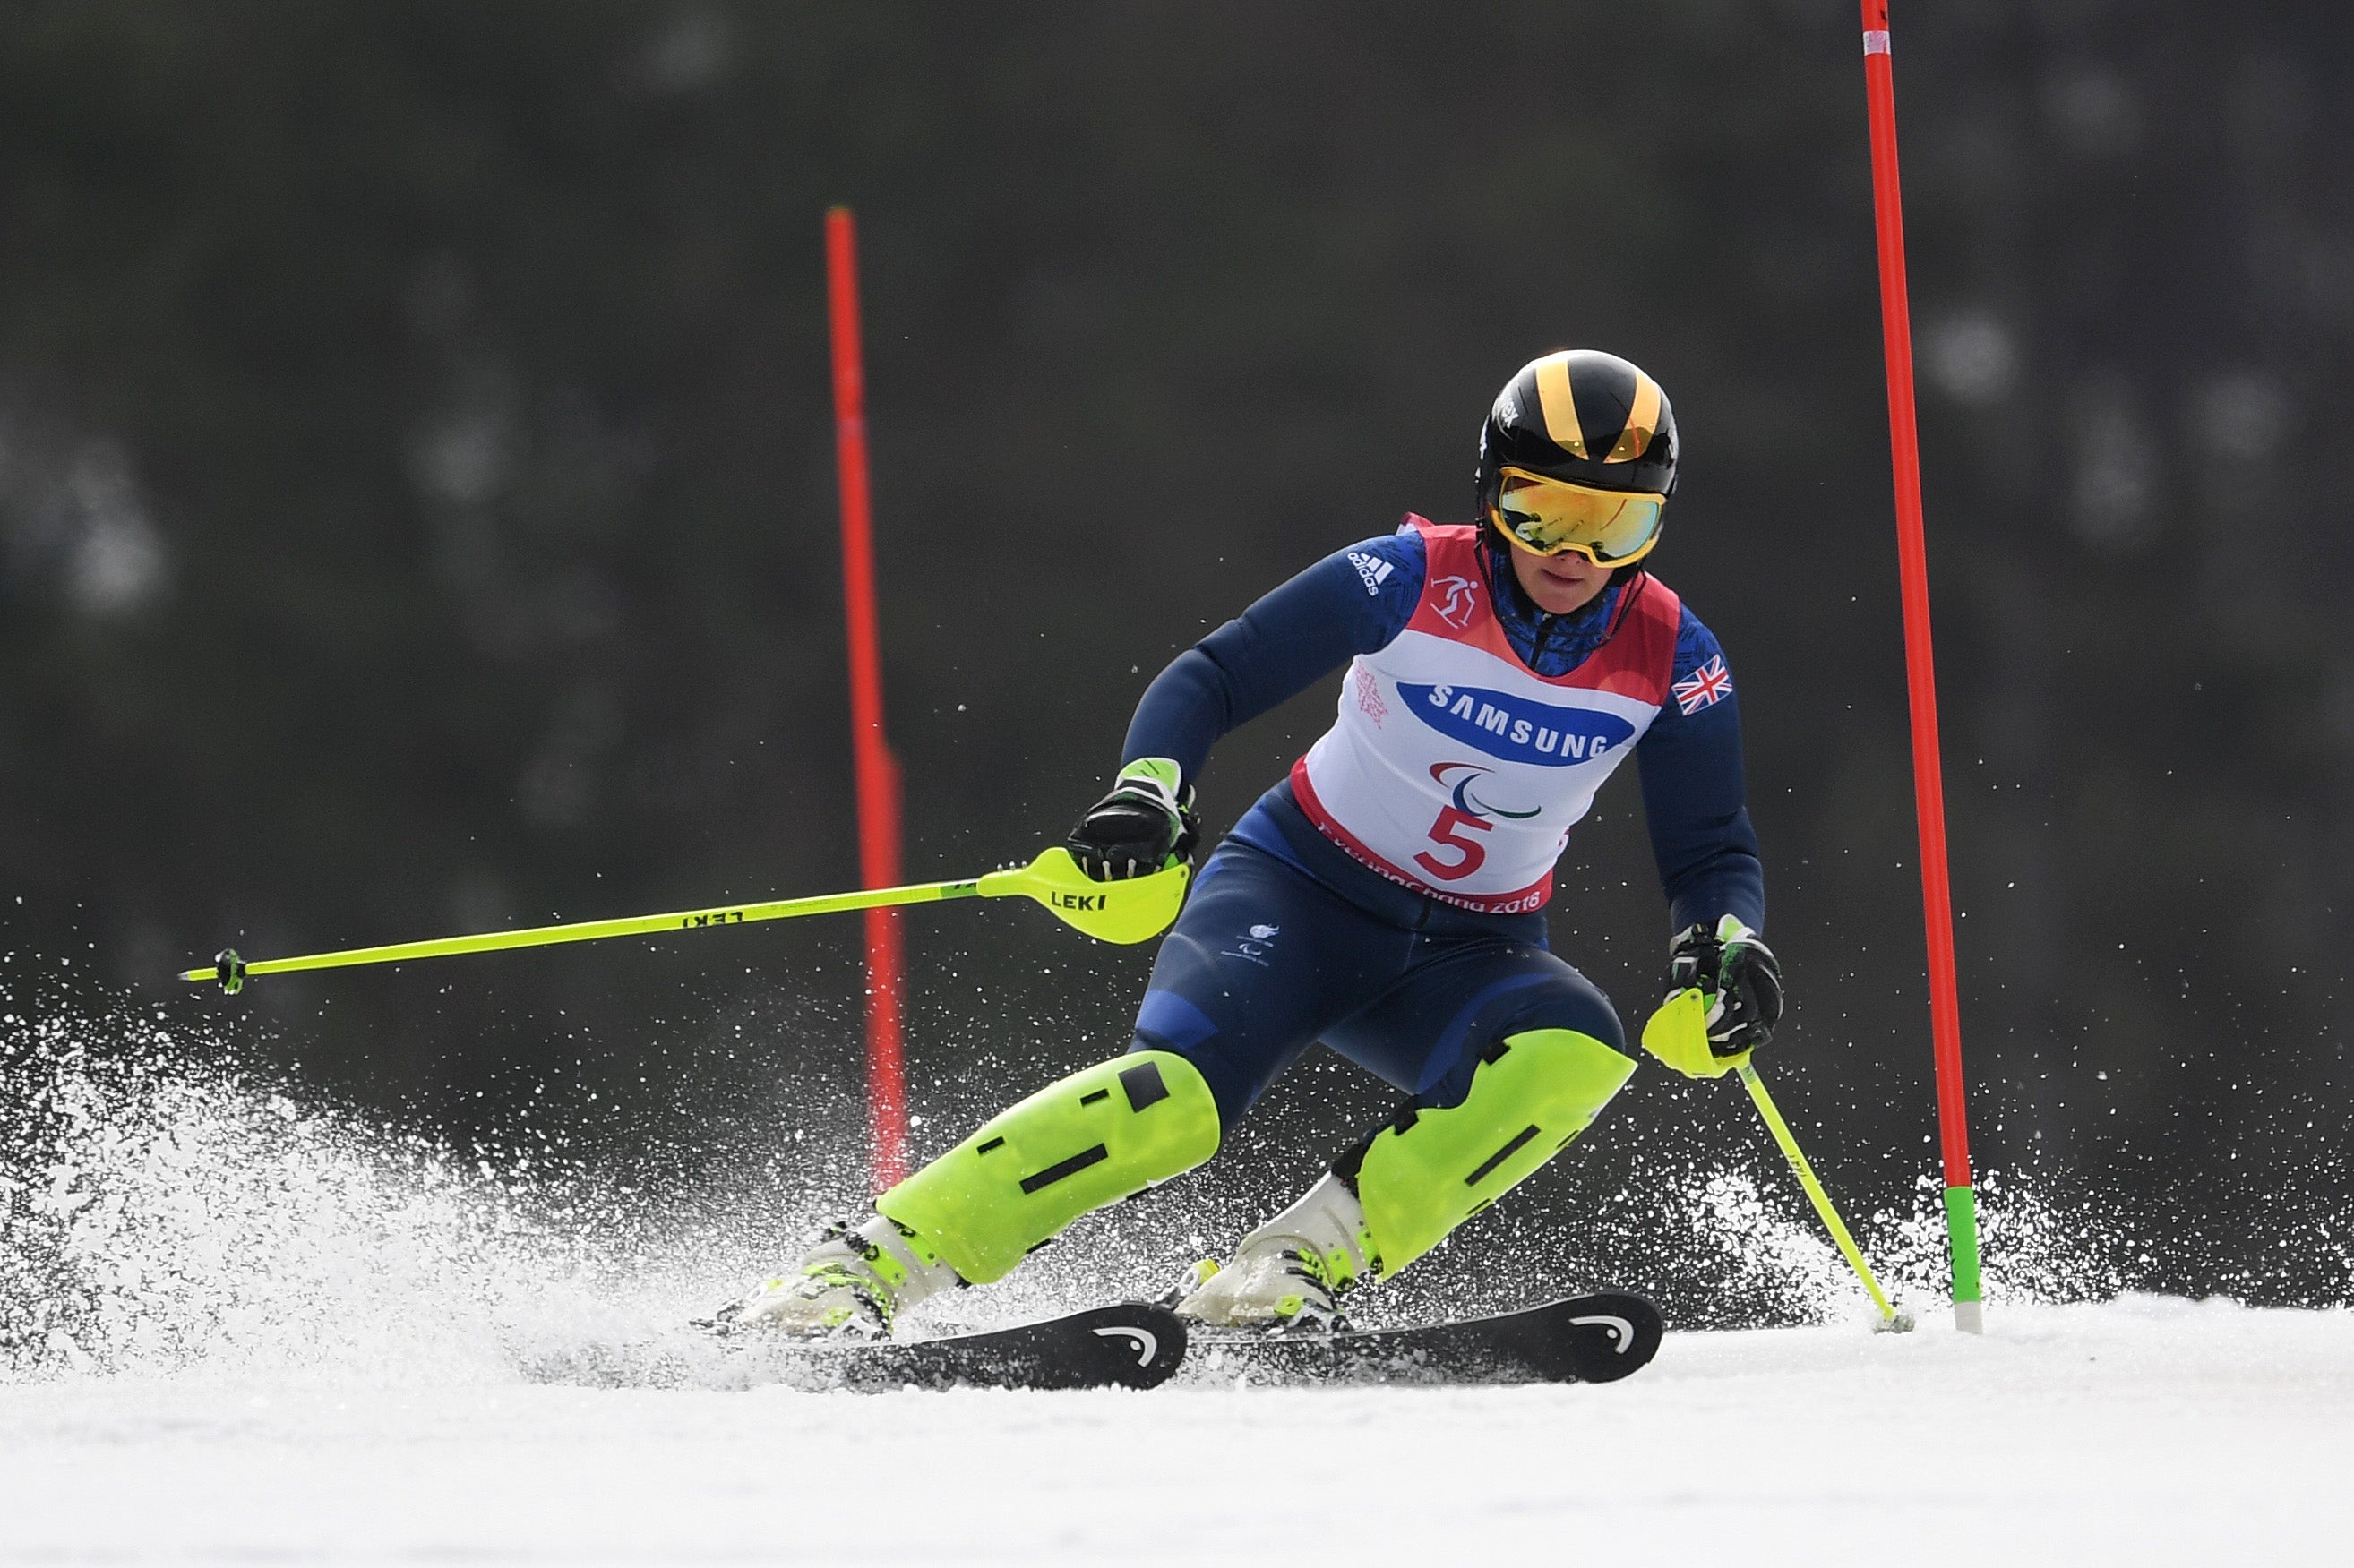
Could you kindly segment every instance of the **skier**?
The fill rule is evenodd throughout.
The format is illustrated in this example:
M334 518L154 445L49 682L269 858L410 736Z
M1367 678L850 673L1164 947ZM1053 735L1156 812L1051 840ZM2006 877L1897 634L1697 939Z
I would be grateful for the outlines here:
M1644 567L1677 478L1678 437L1660 386L1624 358L1583 349L1544 355L1511 378L1481 431L1475 523L1441 527L1412 514L1395 534L1343 548L1276 589L1166 667L1138 705L1114 786L1068 837L1070 853L1097 879L1142 875L1193 854L1199 833L1192 782L1218 737L1346 665L1335 723L1216 848L1160 950L1127 1054L1066 1077L1003 1112L817 1245L794 1270L720 1311L722 1321L808 1335L883 1336L906 1308L948 1287L994 1281L1079 1216L1202 1164L1277 1076L1319 1039L1405 1093L1397 1113L1343 1151L1302 1198L1246 1236L1225 1265L1199 1263L1178 1295L1179 1312L1213 1324L1313 1332L1335 1326L1344 1291L1394 1276L1543 1164L1587 1127L1636 1069L1612 1003L1549 948L1544 915L1555 862L1603 780L1634 753L1671 926L1669 996L1643 1043L1679 1071L1712 1076L1768 1039L1783 1008L1778 966L1763 939L1763 872L1745 806L1736 703L1717 640Z

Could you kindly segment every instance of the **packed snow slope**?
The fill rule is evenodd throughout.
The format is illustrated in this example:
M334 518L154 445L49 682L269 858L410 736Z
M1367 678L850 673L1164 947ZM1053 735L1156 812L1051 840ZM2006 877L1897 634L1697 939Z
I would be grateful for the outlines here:
M2074 1246L2084 1226L2021 1193L1989 1201L1990 1334L1958 1337L1935 1304L1935 1192L1915 1213L1861 1216L1863 1239L1925 1320L1911 1336L1873 1335L1855 1286L1796 1200L1737 1171L1637 1182L1556 1233L1533 1203L1479 1256L1597 1271L1596 1227L1620 1224L1657 1279L1706 1282L1709 1299L1775 1288L1789 1328L1670 1333L1651 1368L1610 1386L1436 1390L1247 1388L1197 1372L1151 1393L811 1393L746 1383L681 1323L776 1265L796 1225L839 1209L843 1160L726 1162L705 1188L622 1185L537 1139L467 1150L298 1101L151 1023L85 1027L3 1015L0 1038L0 1563L264 1560L348 1562L1320 1563L2340 1563L2354 1559L2354 1315L2126 1295ZM1042 1255L1006 1285L950 1296L916 1314L918 1333L1038 1315L1106 1289L1145 1290L1203 1237L1182 1233L1214 1194L1149 1198ZM1366 1316L1412 1319L1527 1299L1528 1277L1439 1268L1369 1297ZM609 1346L655 1347L663 1386L619 1388L557 1382ZM2336 1222L2300 1245L2344 1250ZM793 1185L831 1169L837 1191Z
M1607 1387L1326 1391L1176 1385L1149 1393L810 1393L472 1385L403 1387L256 1377L71 1380L0 1391L0 1552L14 1561L235 1560L1297 1563L1302 1561L1691 1563L2345 1563L2354 1529L2345 1464L2354 1446L2354 1316L2137 1298L2105 1304L1999 1309L1983 1340L1932 1325L1909 1337L1874 1336L1861 1325L1670 1335L1649 1370Z

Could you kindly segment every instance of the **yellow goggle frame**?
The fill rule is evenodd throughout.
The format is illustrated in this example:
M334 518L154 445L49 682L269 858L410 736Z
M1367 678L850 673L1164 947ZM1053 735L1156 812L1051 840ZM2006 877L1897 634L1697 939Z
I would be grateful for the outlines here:
M1575 551L1602 567L1629 564L1648 554L1659 539L1666 497L1656 493L1597 490L1507 466L1501 470L1498 498L1489 508L1489 519L1515 546L1543 556Z

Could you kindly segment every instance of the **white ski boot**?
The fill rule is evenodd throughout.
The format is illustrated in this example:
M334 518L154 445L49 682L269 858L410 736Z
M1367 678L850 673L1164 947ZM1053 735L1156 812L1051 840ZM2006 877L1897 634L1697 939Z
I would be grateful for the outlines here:
M1352 1287L1377 1272L1356 1192L1340 1177L1328 1171L1299 1202L1247 1235L1224 1267L1207 1259L1193 1268L1174 1309L1180 1314L1209 1324L1289 1332L1324 1332L1341 1326L1338 1298Z
M745 1298L718 1308L710 1323L724 1331L759 1330L800 1337L871 1340L887 1337L898 1312L960 1281L953 1267L925 1251L912 1235L881 1214L873 1214L860 1225L834 1229L804 1256L797 1274L767 1280Z

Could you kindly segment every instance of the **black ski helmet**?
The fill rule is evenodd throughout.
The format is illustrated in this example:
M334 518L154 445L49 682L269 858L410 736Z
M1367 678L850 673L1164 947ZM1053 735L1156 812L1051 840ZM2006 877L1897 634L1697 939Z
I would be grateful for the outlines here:
M1491 519L1505 467L1597 490L1671 496L1677 479L1678 442L1671 405L1660 386L1633 363L1600 350L1575 349L1548 354L1522 367L1499 395L1481 432L1477 476L1477 516Z

